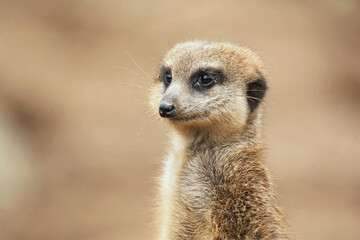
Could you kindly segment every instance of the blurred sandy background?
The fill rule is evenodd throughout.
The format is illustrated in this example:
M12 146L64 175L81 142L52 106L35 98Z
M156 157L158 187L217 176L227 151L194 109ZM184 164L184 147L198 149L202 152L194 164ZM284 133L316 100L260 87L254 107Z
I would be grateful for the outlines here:
M166 129L146 107L146 95L157 61L163 52L177 42L195 38L232 41L250 47L259 53L268 67L270 90L267 96L268 109L266 139L269 151L267 161L275 177L280 197L296 239L318 240L345 239L360 239L360 5L358 1L234 1L136 1L44 0L22 1L0 0L0 240L119 240L151 239L151 201L154 191L154 183L167 141L165 137Z

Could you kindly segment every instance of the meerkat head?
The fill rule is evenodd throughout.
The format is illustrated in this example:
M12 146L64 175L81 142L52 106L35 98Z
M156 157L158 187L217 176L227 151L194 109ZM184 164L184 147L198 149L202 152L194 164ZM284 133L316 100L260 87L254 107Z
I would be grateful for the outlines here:
M258 107L264 96L267 88L263 73L263 66L257 55L248 49L233 44L216 42L195 41L177 44L166 53L160 62L155 85L151 94L151 105L159 111L160 116L167 119L176 128L182 131L210 131L218 128L224 131L243 128L250 116L256 116Z

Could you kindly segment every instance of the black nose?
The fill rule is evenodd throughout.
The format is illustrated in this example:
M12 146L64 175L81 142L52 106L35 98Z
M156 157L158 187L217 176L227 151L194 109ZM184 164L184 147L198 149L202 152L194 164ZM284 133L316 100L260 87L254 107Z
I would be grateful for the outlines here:
M163 117L170 117L174 115L175 113L175 106L173 105L164 104L160 104L159 111L160 116Z

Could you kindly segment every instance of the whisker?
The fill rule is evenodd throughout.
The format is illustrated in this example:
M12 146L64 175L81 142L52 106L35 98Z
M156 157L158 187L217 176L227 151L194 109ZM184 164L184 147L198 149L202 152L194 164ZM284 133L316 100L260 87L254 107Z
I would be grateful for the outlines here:
M140 112L136 115L146 116L145 121L143 121L143 125L140 128L136 133L136 136L138 137L145 128L149 123L150 121L154 123L155 124L160 120L158 116L157 118L156 115L150 113L153 111L155 111L156 107L150 107Z
M122 66L113 66L113 68L118 68L124 70L125 70L136 75L137 76L139 76L139 73L132 69Z
M252 99L263 103L268 113L270 113L270 110L268 106L267 102L261 101L263 100L255 97L248 96L246 98L248 99Z
M247 92L266 92L266 90L247 90Z
M144 69L140 67L137 63L132 57L128 51L126 51L127 54L131 60L141 72L142 72L150 79L152 79L152 77L147 73L143 70Z
M258 100L257 101L261 102L262 100L262 99L250 96L245 97L248 99Z
M149 91L149 89L139 85L132 83L127 83L131 86L132 86L136 87L145 91Z

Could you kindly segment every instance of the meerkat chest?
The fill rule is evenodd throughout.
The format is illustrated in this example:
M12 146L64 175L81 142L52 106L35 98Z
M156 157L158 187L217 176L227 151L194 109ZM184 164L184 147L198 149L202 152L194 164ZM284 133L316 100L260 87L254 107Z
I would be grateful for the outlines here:
M208 163L213 161L209 156L199 154L187 159L186 160L180 172L178 181L179 185L178 193L183 200L182 204L186 204L186 208L198 213L199 214L206 213L210 208L211 204L211 200L213 197L213 180L212 171L213 167Z

